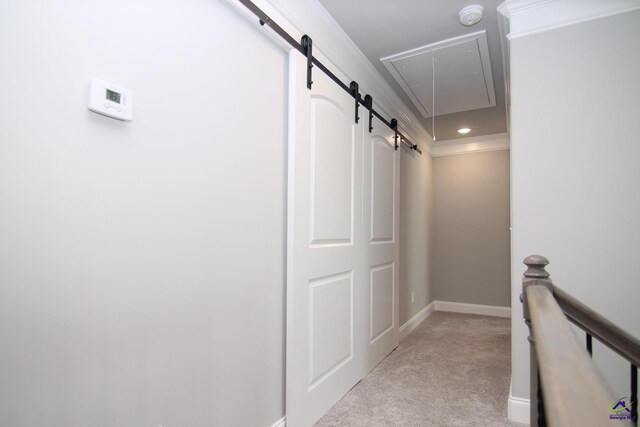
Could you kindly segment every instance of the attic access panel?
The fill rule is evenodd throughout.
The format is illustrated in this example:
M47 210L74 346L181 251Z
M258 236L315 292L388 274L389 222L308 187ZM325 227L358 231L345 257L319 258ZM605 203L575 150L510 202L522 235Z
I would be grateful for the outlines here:
M382 62L413 102L425 118L432 117L432 57L435 57L435 116L496 106L495 93L485 30L446 40L389 56L381 59Z

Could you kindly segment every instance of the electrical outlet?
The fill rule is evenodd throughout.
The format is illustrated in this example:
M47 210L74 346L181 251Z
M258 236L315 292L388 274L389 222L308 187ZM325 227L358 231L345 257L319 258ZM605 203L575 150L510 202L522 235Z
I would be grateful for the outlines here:
M415 300L414 295L414 291L412 291L411 294L411 304L414 304Z

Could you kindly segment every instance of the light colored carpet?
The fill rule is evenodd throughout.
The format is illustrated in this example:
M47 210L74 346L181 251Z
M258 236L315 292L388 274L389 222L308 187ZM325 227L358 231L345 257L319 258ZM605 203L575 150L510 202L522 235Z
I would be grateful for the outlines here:
M507 420L507 404L510 375L510 319L441 312L435 312L426 320L365 378L316 423L316 427L343 426L357 427L398 426L523 426Z

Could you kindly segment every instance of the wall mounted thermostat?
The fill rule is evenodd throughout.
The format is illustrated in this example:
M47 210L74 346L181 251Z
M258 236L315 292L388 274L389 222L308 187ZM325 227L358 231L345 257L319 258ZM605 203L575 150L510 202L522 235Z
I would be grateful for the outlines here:
M88 110L113 118L126 121L132 121L133 103L133 96L131 91L105 81L92 77L91 84Z

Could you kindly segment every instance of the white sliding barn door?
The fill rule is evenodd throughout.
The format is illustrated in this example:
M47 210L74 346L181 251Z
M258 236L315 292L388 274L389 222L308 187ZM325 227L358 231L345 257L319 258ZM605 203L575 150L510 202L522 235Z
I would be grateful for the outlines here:
M374 116L372 133L365 132L363 151L363 225L365 277L368 305L368 320L366 360L367 372L371 370L399 344L399 303L398 264L399 250L398 237L399 217L398 213L399 199L399 166L400 152L394 149L393 132Z
M362 352L368 333L368 303L363 284L362 209L362 175L363 117L357 125L354 121L354 99L334 83L317 68L313 69L313 90L306 88L306 59L295 50L290 56L289 117L289 156L287 280L286 409L288 427L309 427L344 395L366 372L366 361Z
M306 59L295 50L290 54L288 213L287 280L286 414L288 427L309 427L398 345L398 260L399 152L394 150L393 133L382 122L374 118L372 134L367 131L368 111L360 106L360 122L356 124L354 118L355 100L317 68L313 69L312 91L306 88Z

